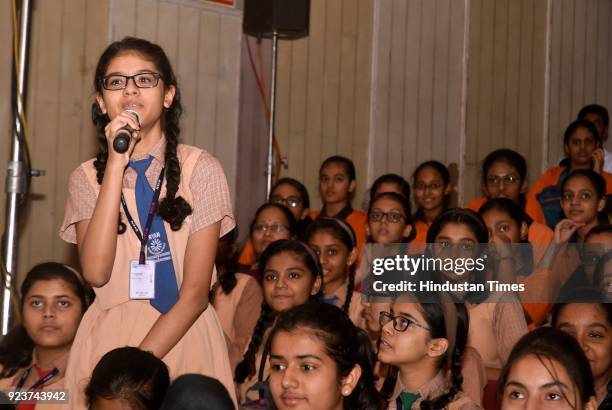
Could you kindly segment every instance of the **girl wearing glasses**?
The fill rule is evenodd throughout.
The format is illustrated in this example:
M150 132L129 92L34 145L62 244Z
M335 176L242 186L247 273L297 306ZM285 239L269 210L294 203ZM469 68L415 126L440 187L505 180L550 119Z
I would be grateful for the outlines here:
M596 300L605 300L604 294L594 290L587 290L583 288L580 293L582 297L573 299L572 303L557 304L553 311L551 325L571 335L577 340L588 359L593 377L596 400L599 405L607 395L607 385L612 382L612 303L591 303Z
M450 179L450 175L446 166L437 161L427 161L418 166L413 175L413 181L414 197L417 209L413 217L415 231L415 237L412 242L419 243L426 243L427 232L433 221L437 217L449 206L451 189Z
M313 410L325 409L330 410L379 410L381 405L378 393L374 385L372 366L375 359L366 334L352 323L340 309L324 303L310 302L283 313L279 318L270 335L270 389L276 408L280 410L296 409Z
M488 385L483 403L487 407L493 399L494 387L500 371L507 359L513 346L519 338L528 331L523 310L519 301L511 294L504 294L486 291L468 294L456 293L455 297L466 301L466 307L469 313L469 325L468 345L473 347L480 355L487 372ZM489 242L489 233L485 222L474 212L467 209L456 208L447 210L435 220L427 234L427 243L435 244L433 251L435 256L445 257L447 252L452 252L451 257L477 258L482 257L483 246ZM476 283L484 283L485 270L474 269L459 276L453 272L433 272L434 276L439 275L438 280L461 281Z
M65 374L69 353L80 321L87 307L85 288L77 272L63 264L50 262L37 265L28 272L21 286L21 307L22 323L14 327L0 342L0 389L24 392L63 389L65 385ZM50 409L65 408L65 404L55 404L43 403L42 407L23 403L20 408L28 409L41 408Z
M268 351L266 347L269 331L280 313L319 297L323 281L320 267L316 255L306 244L298 241L282 239L270 244L260 257L259 272L263 279L263 290L264 300L262 304L260 316L253 332L243 360L237 366L235 372L235 379L239 393L239 402L254 408L261 408L269 400L266 383L269 374Z
M563 217L560 185L570 172L576 170L592 170L602 176L605 180L604 189L604 195L612 193L612 175L602 170L603 164L603 151L601 147L602 142L596 128L589 120L576 120L567 127L564 134L564 149L568 158L562 161L562 165L549 169L533 185L527 196L527 203L538 203L542 211L541 217L534 216L537 222L546 223L552 230Z
M319 170L319 191L323 206L321 211L313 211L309 214L314 221L319 217L337 218L346 221L352 228L357 240L356 244L358 254L366 240L365 228L366 222L366 216L365 212L352 209L351 201L356 189L356 173L354 164L350 159L337 155L325 159L322 164Z
M256 278L259 283L261 283L261 278L258 274L258 261L261 255L270 243L282 239L292 239L295 234L295 219L290 211L282 205L267 203L260 206L255 213L255 217L250 227L250 242L252 243L255 256L255 261L250 265L244 266L239 263L238 270Z
M467 313L463 304L445 303L421 303L411 296L405 295L398 298L388 312L381 312L380 319L382 331L377 358L383 363L395 366L398 370L395 377L388 377L383 386L382 393L389 403L387 409L420 409L424 408L460 410L477 409L481 408L461 391L463 379L461 368L461 357L466 344L468 333ZM447 369L451 374L447 377Z
M291 178L281 178L273 187L270 194L269 203L279 204L285 206L293 215L296 221L295 230L298 239L303 239L306 229L312 221L309 215L310 209L310 205L308 192L305 186L300 182ZM242 249L238 263L245 266L250 266L256 262L257 256L254 250L252 241L248 240Z
M342 220L331 218L319 218L311 224L306 234L305 241L312 248L319 259L323 275L323 284L322 289L323 301L341 308L357 326L363 327L362 307L359 303L361 296L355 289L355 279L357 251L355 235L350 225Z
M518 153L509 149L499 149L489 154L485 159L482 166L482 189L485 196L471 202L465 207L476 212L489 200L500 198L508 198L517 203L530 217L528 225L529 230L528 234L530 243L546 244L551 242L553 235L553 231L544 224L537 222L544 219L539 204L527 200L524 193L527 187L527 164L524 158Z
M71 174L65 217L59 234L65 241L77 243L84 277L98 295L83 318L72 349L65 381L71 389L71 403L74 408L85 408L85 401L82 388L96 363L105 353L119 346L136 346L155 355L167 364L173 377L185 373L200 373L218 378L232 392L233 381L224 336L213 308L207 305L218 238L231 230L234 224L228 186L220 163L208 153L198 148L179 144L182 105L175 75L166 54L160 47L145 40L129 37L109 45L98 61L94 81L96 100L92 106L92 115L101 148L96 158L82 164ZM132 130L128 150L121 153L112 148L119 130Z

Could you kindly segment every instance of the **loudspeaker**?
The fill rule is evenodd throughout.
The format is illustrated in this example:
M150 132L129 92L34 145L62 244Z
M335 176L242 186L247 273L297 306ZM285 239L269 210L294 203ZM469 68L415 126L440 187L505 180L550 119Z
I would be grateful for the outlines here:
M243 26L243 31L248 34L258 37L270 37L275 30L280 37L287 37L294 38L308 35L310 7L310 0L245 0L245 4Z

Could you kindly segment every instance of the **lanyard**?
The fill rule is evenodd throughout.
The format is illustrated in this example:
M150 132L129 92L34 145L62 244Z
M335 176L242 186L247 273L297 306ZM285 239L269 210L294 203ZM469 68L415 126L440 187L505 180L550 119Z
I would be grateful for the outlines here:
M124 211L132 229L140 241L141 245L139 259L139 264L145 264L145 251L154 216L157 208L157 202L160 194L162 182L164 177L165 166L161 171L155 187L154 194L149 209L145 227L142 234L139 228L129 211L123 194L121 192L121 201Z
M32 385L28 390L29 391L37 390L36 389L44 384L57 375L59 371L56 367L47 374ZM15 389L17 391L21 391L25 383L25 382L29 375L32 368L33 367L29 367L22 375Z

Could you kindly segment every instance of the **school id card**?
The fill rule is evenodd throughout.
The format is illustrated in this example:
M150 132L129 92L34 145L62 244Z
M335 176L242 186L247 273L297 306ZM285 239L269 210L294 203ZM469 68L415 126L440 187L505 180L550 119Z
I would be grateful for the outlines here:
M150 260L146 260L144 264L140 264L138 260L132 260L130 263L130 272L129 295L130 299L151 299L155 298L155 261Z

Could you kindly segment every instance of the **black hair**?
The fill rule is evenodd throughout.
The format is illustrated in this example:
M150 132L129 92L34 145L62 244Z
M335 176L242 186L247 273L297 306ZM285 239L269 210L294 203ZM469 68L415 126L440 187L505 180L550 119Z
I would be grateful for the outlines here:
M159 71L164 85L175 88L174 100L169 108L164 108L161 119L161 126L166 139L165 160L166 196L160 202L158 206L158 214L169 223L171 229L175 231L180 229L185 218L192 213L192 207L182 196L176 196L181 178L181 167L176 153L180 135L180 128L179 121L182 113L181 96L173 69L167 56L160 46L143 39L131 37L126 37L121 40L111 43L102 54L97 65L94 78L94 89L100 96L103 92L102 83L107 70L112 60L116 57L123 54L135 53L152 62ZM92 106L92 118L97 132L99 143L99 151L93 165L97 172L97 180L100 185L103 179L108 156L108 147L105 135L105 127L110 121L108 115L103 113L98 103L94 102ZM125 232L125 224L120 221L119 234Z
M231 398L225 386L217 379L200 374L184 374L173 381L168 390L161 407L161 410L201 410L204 405L208 408L218 410L234 410L234 406Z
M223 260L219 261L215 261L218 277L218 284L221 288L223 293L230 294L237 284L236 273L237 271L238 253L235 247L235 243L238 236L238 229L234 228L224 236L220 238L217 250L218 253L221 246L228 246L228 254L224 256ZM213 286L209 296L209 300L212 304L214 301L215 291L217 286Z
M310 224L305 234L305 242L308 243L313 235L317 232L324 231L330 234L345 245L350 253L356 246L356 236L351 226L344 221L334 218L320 217ZM346 298L343 305L342 310L348 314L355 285L356 262L349 267L348 274L348 284Z
M344 167L350 182L356 180L356 172L354 164L351 159L343 156L338 155L334 155L324 160L320 167L319 172L319 176L323 169L328 165L333 163L340 164Z
M436 238L441 230L449 223L455 223L467 225L477 238L477 242L481 244L485 244L489 242L489 234L485 223L477 213L467 208L452 208L445 211L434 220L427 233L427 243L434 243Z
M255 217L251 223L249 232L252 236L254 226L260 213L267 209L273 208L279 210L284 216L287 221L288 225L288 229L291 236L296 236L297 223L294 216L288 208L284 206L279 204L269 203L264 203L256 210Z
M412 226L412 229L408 237L404 237L402 241L403 243L407 243L411 241L416 235L416 231L412 224L412 220L411 205L409 199L405 197L394 192L384 192L377 195L371 199L368 209L367 214L369 219L373 206L377 200L382 199L389 199L399 203L404 213L406 224Z
M409 201L411 197L411 189L409 183L401 176L397 174L389 173L391 174L385 174L377 178L372 185L370 189L370 202L382 192L377 192L384 183L393 184L398 186L402 195Z
M278 187L282 185L289 185L298 191L301 198L303 204L305 208L310 208L310 203L308 191L306 187L299 181L295 179L287 177L279 179L276 183L272 188L270 192L270 197Z
M603 291L603 284L602 282L605 276L606 272L606 267L612 258L612 251L609 251L601 257L598 262L595 268L593 275L593 285L594 287ZM608 320L612 326L612 313L608 310ZM612 303L607 303L608 307L606 309L612 309ZM608 297L608 302L612 302L612 298ZM601 298L605 298L605 295L601 294ZM608 289L606 289L606 293L609 293Z
M279 332L286 332L290 333L298 329L312 332L314 336L324 344L326 353L336 363L338 380L347 376L357 364L361 367L361 375L352 393L343 399L343 409L370 410L380 409L381 402L380 397L375 387L374 372L375 356L367 333L354 325L348 317L337 307L320 302L309 302L309 303L295 307L281 314L270 334L268 341L270 347L274 338Z
M607 128L609 124L609 115L608 110L604 107L600 105L596 104L591 104L585 106L581 108L576 119L585 120L588 114L594 114L599 116L602 118L603 124Z
M149 352L146 352L135 347L126 346L112 350L103 356L93 370L89 383L84 391L90 407L99 398L110 400L118 399L129 404L133 408L141 410L150 410L159 409L162 403L170 382L168 369L164 362Z
M576 132L578 128L585 128L592 136L597 142L601 143L601 137L598 132L593 123L587 120L578 119L569 124L564 133L563 140L564 145L568 145L571 137Z
M438 173L442 179L445 187L447 187L450 183L450 174L447 167L439 161L431 160L422 163L417 167L412 176L413 186L414 187L418 178L419 173L424 169L429 167L434 169ZM413 221L425 221L425 217L423 209L419 206L413 216ZM447 209L449 205L450 201L450 195L445 194L443 200L443 209Z
M248 378L254 375L257 369L256 356L263 341L266 330L273 324L276 314L263 298L260 316L254 328L253 333L246 352L243 359L236 367L234 376L237 383L242 383ZM318 276L322 282L322 270L315 254L306 244L295 240L282 239L273 242L265 249L260 258L258 268L260 276L263 278L267 263L271 257L286 252L290 252L299 257L304 265L313 275L315 280ZM322 291L320 291L310 299L316 299L320 297Z
M578 391L578 398L584 405L589 401L590 397L595 395L593 379L589 363L582 349L574 337L557 329L549 327L540 327L524 335L515 345L506 364L502 370L498 382L498 392L502 394L513 366L518 360L533 354L547 370L553 379L558 379L554 369L549 368L549 364L554 360L562 366L575 385ZM568 397L562 392L563 397L566 402L573 406Z
M575 290L569 298L566 298L567 302L563 303L554 303L551 315L551 325L555 328L558 324L560 315L567 306L571 304L594 304L599 305L604 312L609 325L612 326L612 303L603 303L606 299L606 295L601 291L595 288L583 287ZM609 261L610 256L607 257Z
M25 298L34 284L41 281L60 280L64 281L69 286L80 302L83 314L87 308L87 299L85 286L77 271L67 265L54 262L46 262L34 266L27 274L21 285L21 301L20 308L23 313ZM3 338L0 344L0 378L12 377L18 370L30 364L32 360L32 354L35 344L28 334L23 324L18 324Z
M561 193L562 195L569 180L581 176L587 178L590 182L594 189L596 194L597 200L606 199L606 180L596 171L588 169L577 169L571 171L569 175L561 182ZM605 209L601 212L597 212L597 219L598 223L604 224L608 223L608 215L606 215Z
M573 171L562 181L561 188L561 192L563 192L569 180L573 179L575 177L582 176L588 179L591 183L594 189L598 199L604 198L606 195L606 180L600 174L593 170L582 169L578 169Z
M447 326L445 312L449 311L444 304L449 302L442 302L442 298L440 294L433 294L432 296L438 302L434 303L422 303L417 300L420 305L420 310L427 324L431 330L431 338L444 338L448 340L454 339L453 352L446 351L437 363L438 369L443 369L448 360L450 354L450 361L451 385L449 390L444 394L436 398L425 400L421 403L421 409L433 410L445 408L454 398L461 389L463 378L461 370L461 358L467 344L467 340L469 329L469 319L467 310L463 303L454 303L457 316L457 325L454 337L447 334ZM381 390L383 396L389 401L399 375L396 367L386 379Z
M519 231L523 222L529 227L533 221L531 219L523 209L514 201L508 198L496 198L487 201L479 210L478 213L481 218L488 212L492 210L500 211L505 213L516 223ZM528 243L528 239L525 239L520 242Z
M484 160L482 166L482 181L483 185L486 185L486 181L487 175L491 167L496 163L501 162L505 162L507 163L516 169L519 175L521 184L526 180L527 174L527 163L524 157L514 150L503 148L494 151L487 155ZM526 201L525 195L522 192L519 197L519 205L523 208L525 207Z

